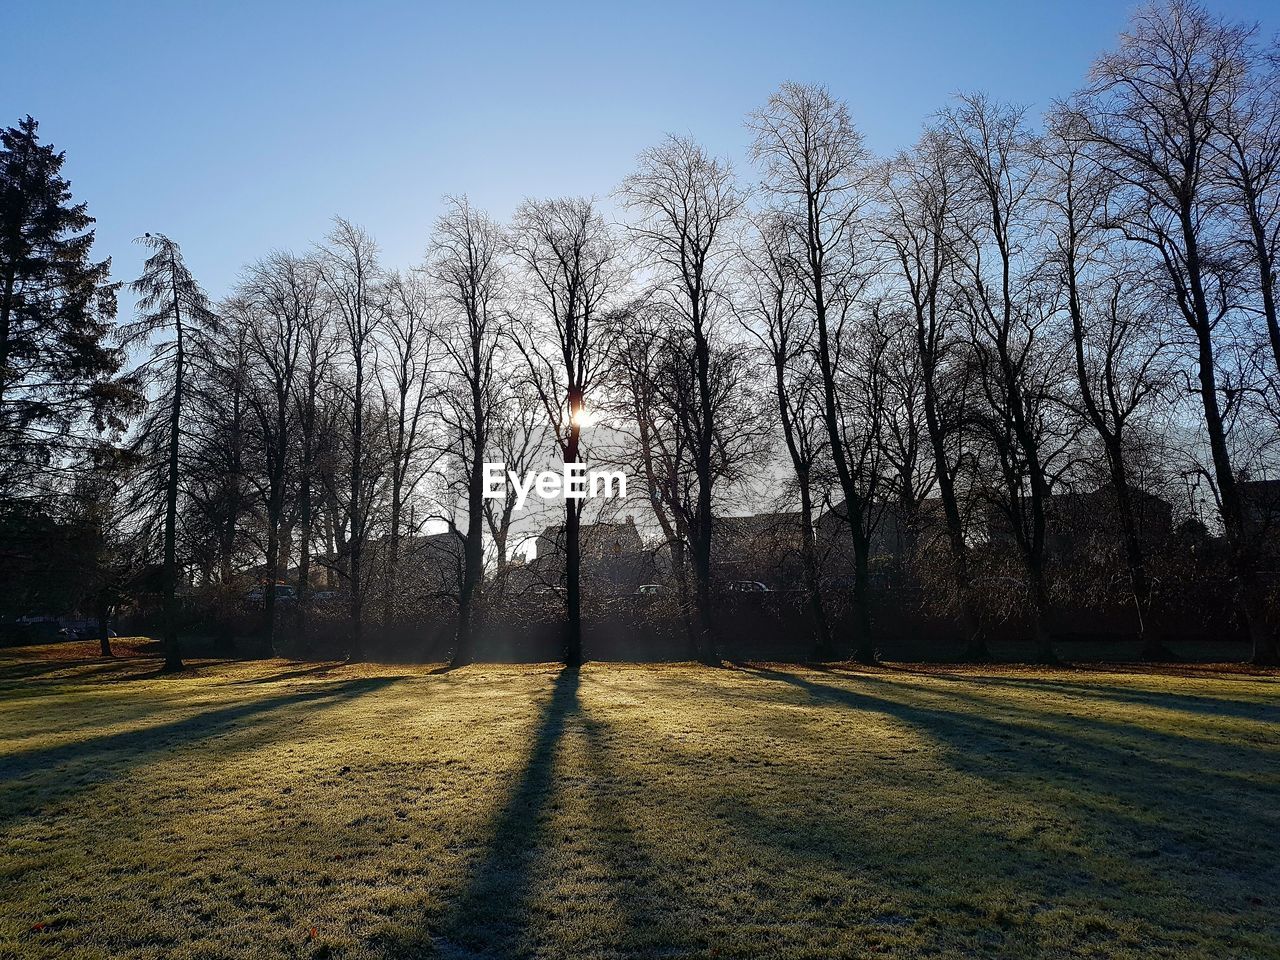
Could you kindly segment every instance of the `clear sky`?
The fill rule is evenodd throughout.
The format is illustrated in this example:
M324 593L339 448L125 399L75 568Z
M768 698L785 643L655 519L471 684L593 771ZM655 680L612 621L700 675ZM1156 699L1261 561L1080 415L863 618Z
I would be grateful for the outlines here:
M338 213L365 226L379 241L390 266L408 266L420 258L443 194L461 192L503 219L522 196L605 195L630 171L635 154L668 132L691 133L746 174L744 117L783 80L822 81L847 100L871 147L884 153L912 143L923 120L960 90L980 90L1039 110L1080 83L1093 56L1112 45L1132 6L1127 0L879 0L875 2L666 2L508 3L346 2L175 3L73 0L0 0L0 122L9 125L28 112L40 120L42 137L68 152L66 173L98 222L98 254L114 256L117 279L133 279L142 259L130 239L150 230L167 233L183 245L190 265L213 295L223 295L244 263L275 248L305 249ZM1275 31L1280 21L1264 0L1211 0L1213 10Z

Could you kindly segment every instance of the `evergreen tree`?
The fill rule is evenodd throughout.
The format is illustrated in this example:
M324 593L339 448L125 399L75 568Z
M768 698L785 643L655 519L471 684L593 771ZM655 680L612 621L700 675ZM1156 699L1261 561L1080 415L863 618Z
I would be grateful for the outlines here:
M94 235L85 203L72 203L69 183L60 174L66 155L39 141L36 121L29 116L0 133L0 496L48 495L66 458L82 451L92 436L91 427L115 426L132 397L113 377L122 364L122 353L108 339L116 311L116 285L109 281L110 260L91 260Z

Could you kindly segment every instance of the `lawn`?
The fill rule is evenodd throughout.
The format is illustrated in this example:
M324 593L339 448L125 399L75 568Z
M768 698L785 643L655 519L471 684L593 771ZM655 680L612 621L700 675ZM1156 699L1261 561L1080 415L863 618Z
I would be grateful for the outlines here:
M1166 672L890 666L856 670L732 664L722 668L591 664L576 673L549 666L478 666L450 672L424 667L202 662L182 677L156 677L150 658L52 659L50 647L0 655L0 957L989 957L1280 958L1280 679L1205 667Z

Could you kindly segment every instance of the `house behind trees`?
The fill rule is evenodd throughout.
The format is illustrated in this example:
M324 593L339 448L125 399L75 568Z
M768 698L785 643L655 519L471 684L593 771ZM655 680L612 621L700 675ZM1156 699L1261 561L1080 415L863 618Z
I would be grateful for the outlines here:
M463 542L454 532L443 532L436 534L400 537L395 584L396 599L393 608L401 615L411 615L417 608L439 602L456 594L463 564ZM385 575L390 543L388 537L380 537L368 541L369 582L366 587L372 600L382 598L385 587Z
M607 594L633 593L637 587L654 579L654 563L651 553L647 551L633 517L629 516L618 522L583 523L580 528L582 575L584 582ZM526 564L509 568L508 591L518 594L563 586L565 572L565 524L556 524L546 527L535 540L535 557Z
M798 589L803 586L804 571L803 552L803 521L799 511L716 517L712 524L713 574L718 581L759 581L774 589Z

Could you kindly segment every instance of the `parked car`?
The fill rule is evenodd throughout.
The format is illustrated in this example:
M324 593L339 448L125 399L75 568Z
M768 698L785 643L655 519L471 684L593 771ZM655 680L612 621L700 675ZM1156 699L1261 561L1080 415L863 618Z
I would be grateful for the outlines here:
M91 640L99 638L99 622L95 619L66 620L60 633L70 640ZM109 638L114 638L119 635L112 629L108 627L107 634Z
M761 581L741 580L737 581L730 581L726 586L726 591L734 593L756 593L771 592L770 588Z
M275 598L277 603L286 602L296 601L296 590L293 586L285 584L277 584L275 590ZM245 603L255 605L264 603L266 598L266 586L260 586L249 591L244 597Z
M639 585L635 591L635 595L657 595L664 592L662 585L653 583Z

